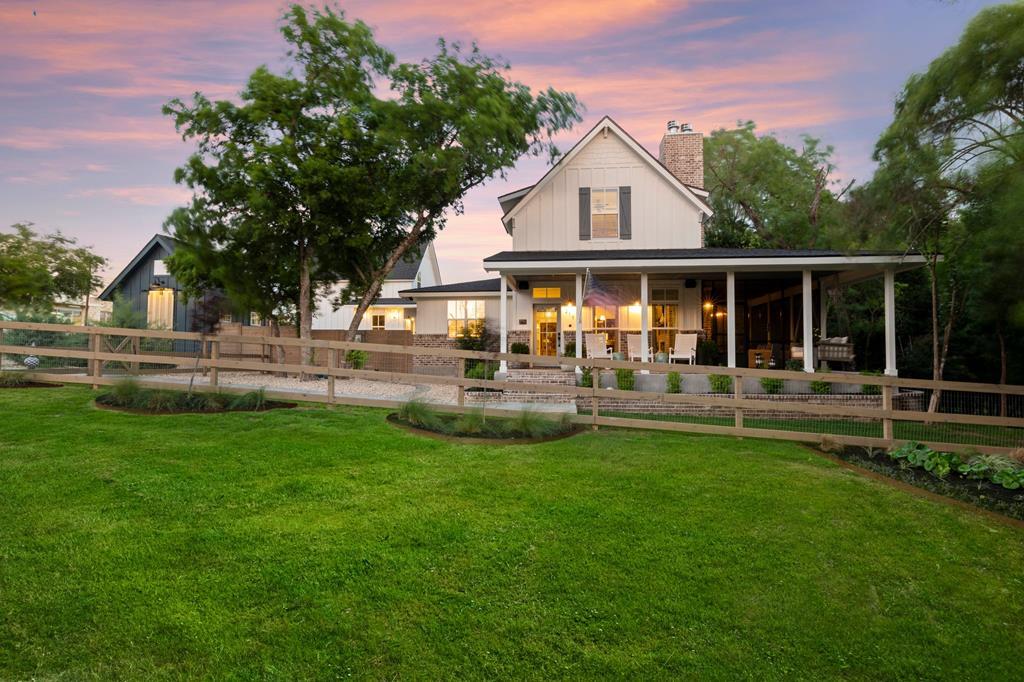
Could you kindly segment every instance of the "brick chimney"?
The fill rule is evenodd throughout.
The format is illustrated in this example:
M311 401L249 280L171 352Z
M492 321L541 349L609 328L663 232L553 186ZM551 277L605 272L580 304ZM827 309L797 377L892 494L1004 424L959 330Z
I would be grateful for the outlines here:
M675 120L667 122L667 130L659 144L659 160L667 167L670 172L684 184L704 188L703 133L693 131L688 123L678 124Z

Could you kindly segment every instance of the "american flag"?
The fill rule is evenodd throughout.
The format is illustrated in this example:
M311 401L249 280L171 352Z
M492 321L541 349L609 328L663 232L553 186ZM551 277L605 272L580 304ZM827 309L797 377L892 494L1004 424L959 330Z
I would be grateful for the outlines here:
M613 286L604 282L591 273L588 268L586 275L586 283L584 289L583 304L593 306L614 307L622 304L623 299L619 291Z

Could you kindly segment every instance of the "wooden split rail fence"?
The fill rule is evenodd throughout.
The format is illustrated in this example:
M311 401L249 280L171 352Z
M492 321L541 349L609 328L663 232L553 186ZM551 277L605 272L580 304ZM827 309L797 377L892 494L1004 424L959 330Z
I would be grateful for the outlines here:
M590 358L568 358L371 343L232 334L206 336L196 333L0 321L0 356L63 358L85 366L57 371L42 368L30 373L33 380L101 386L114 384L123 377L103 373L106 365L117 362L142 375L139 382L147 386L180 390L180 383L145 378L144 366L188 368L195 366L207 374L207 381L197 389L240 392L248 389L219 385L221 372L304 373L327 377L326 392L267 390L269 397L336 404L397 407L400 401L338 395L337 380L353 378L403 384L455 386L456 398L453 404L436 406L444 411L463 412L475 408L466 401L467 392L514 390L517 395L561 396L575 402L580 411L571 419L594 425L819 442L825 436L840 444L885 448L913 439L941 449L1004 452L1024 445L1024 386L915 379L843 373L807 374L797 371L642 363ZM750 395L743 385L764 378L846 385L877 386L878 404L832 404L813 396L776 402L773 395ZM730 393L673 393L600 387L602 375L625 369L656 374L679 371L684 383L704 374L732 376ZM553 369L563 362L589 368L593 378L591 387L464 377L467 364L484 362L492 367L501 362ZM314 349L319 365L271 362L264 352L255 357L225 357L220 350L226 343ZM918 400L918 409L898 409L894 399L911 391L927 396L936 391L959 397L952 410L930 412L920 408L928 401ZM402 357L401 371L354 368L344 361L352 350ZM452 377L419 371L407 356L425 356L451 364ZM690 406L698 417L663 418L645 412L643 405ZM171 350L148 351L145 341L170 343ZM510 412L499 403L485 403L488 413ZM699 418L701 409L716 411L716 418ZM35 345L23 343L33 332L42 338ZM624 400L642 407L633 411L621 409ZM80 340L77 346L60 341L71 338ZM8 343L13 334L22 340L19 344ZM605 408L602 403L617 403L617 408ZM1013 413L1005 414L1009 398ZM849 428L852 423L871 427ZM786 417L771 418L773 411ZM733 415L723 421L721 413Z

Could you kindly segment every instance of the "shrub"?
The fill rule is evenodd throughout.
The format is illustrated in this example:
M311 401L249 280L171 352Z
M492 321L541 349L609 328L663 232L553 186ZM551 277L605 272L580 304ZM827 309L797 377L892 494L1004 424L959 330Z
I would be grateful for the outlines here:
M581 367L580 386L582 387L591 388L593 385L593 369L590 367Z
M880 395L882 392L882 386L875 384L863 384L861 387L862 394L867 395ZM875 370L865 370L860 372L861 375L866 376L882 376L882 372Z
M0 388L15 388L27 385L29 382L21 372L0 372Z
M716 343L712 340L708 339L702 339L698 341L696 351L697 363L704 365L713 365L717 364L719 356L719 350Z
M833 454L837 454L843 451L844 447L831 436L826 434L821 436L818 447L823 452Z
M922 468L940 478L944 478L950 471L958 470L963 461L956 453L939 452L917 442L909 442L889 452L890 458L899 461L904 468L917 467Z
M780 378L768 377L762 377L759 381L762 390L767 394L778 394L782 392L784 385L784 380Z
M529 344L522 342L513 342L509 347L510 353L515 354L529 354Z
M968 461L959 465L958 472L971 479L986 480L990 479L995 475L1004 470L1017 468L1013 460L1006 456L993 454L978 454L970 457Z
M576 358L576 346L575 341L567 341L563 353L563 357L569 357Z
M112 387L110 393L113 397L115 405L127 408L140 408L143 406L140 397L143 390L135 379L127 378L118 381Z
M466 435L478 435L484 433L487 426L485 415L481 409L477 409L472 411L464 413L455 421L453 429L455 434Z
M187 398L187 394L164 390L143 391L141 395L145 396L145 401L144 409L155 412L173 412L184 408L184 403Z
M471 366L467 364L467 368L465 374L465 378L493 380L495 374L498 366L496 363L490 363L486 361L477 361Z
M504 426L510 434L520 435L532 438L540 438L558 434L561 430L560 423L551 418L528 409L524 409L505 422Z
M666 393L675 394L681 393L682 385L682 377L680 373L676 371L671 371L667 373L666 382Z
M787 360L785 364L785 369L789 371L803 371L803 363L801 360L792 358Z
M420 400L412 400L404 403L399 412L399 417L403 420L415 426L430 430L443 431L443 426L442 421L436 410Z
M1024 447L1020 447L1022 448L1017 448L1008 453L1007 457L1011 460L1015 462L1019 466L1024 466Z
M710 374L708 377L711 390L714 393L731 393L733 390L733 376L716 374Z
M266 406L267 402L264 389L261 388L235 397L230 403L229 407L233 410L263 410Z
M345 356L345 360L352 369L362 369L368 360L368 352L362 350L354 349L348 351Z
M634 390L635 382L635 375L633 369L619 368L615 370L617 389L629 391Z
M812 380L810 383L810 387L812 392L818 395L827 395L832 393L832 385L830 382L822 380Z

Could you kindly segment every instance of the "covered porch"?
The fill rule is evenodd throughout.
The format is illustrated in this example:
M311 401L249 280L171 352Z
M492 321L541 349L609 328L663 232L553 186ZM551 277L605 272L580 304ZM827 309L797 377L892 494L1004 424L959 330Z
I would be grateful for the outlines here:
M485 269L500 275L500 350L507 353L510 336L521 341L528 336L532 354L560 356L599 355L608 351L616 357L647 362L666 362L680 355L677 340L681 334L698 341L691 361L730 367L782 368L797 363L804 371L813 372L820 363L839 362L853 368L856 361L846 340L828 336L828 291L875 278L884 290L885 366L884 373L896 376L895 274L923 263L918 255L878 253L845 254L829 251L690 249L683 253L656 251L505 252L484 260ZM603 347L588 349L588 339Z

